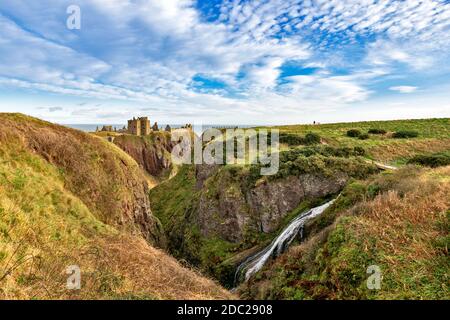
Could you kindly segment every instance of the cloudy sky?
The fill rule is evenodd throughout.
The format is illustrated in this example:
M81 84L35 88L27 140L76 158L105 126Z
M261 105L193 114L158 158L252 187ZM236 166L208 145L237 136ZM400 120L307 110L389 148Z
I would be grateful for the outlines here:
M134 115L147 115L161 123L184 123L188 121L219 124L264 124L350 121L376 119L450 117L450 0L397 1L373 0L263 0L259 1L219 0L70 0L1 0L0 5L0 112L22 112L60 123L120 123ZM81 10L81 30L70 30L67 26L67 7L77 5Z

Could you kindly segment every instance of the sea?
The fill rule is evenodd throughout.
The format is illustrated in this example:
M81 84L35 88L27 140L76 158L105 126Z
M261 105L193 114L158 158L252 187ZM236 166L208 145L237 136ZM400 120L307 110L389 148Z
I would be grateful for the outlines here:
M118 130L123 128L127 124L63 124L63 126L69 127L75 129L87 132L95 132L98 127L99 131L105 125L110 125ZM227 128L225 129L232 128L238 128L243 129L248 128L255 127L255 125L221 125L207 124L200 127L194 126L194 130L197 134L201 134L202 132L211 128L216 128L220 129ZM172 129L180 128L184 125L180 125L174 124L176 125L169 124ZM159 125L161 130L165 130L166 124Z

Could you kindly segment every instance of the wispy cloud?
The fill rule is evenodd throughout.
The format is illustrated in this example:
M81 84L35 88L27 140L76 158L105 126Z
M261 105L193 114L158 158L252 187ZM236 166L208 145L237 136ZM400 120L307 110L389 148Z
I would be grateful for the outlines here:
M59 107L50 107L49 106L48 111L51 112L63 111L63 108Z
M450 57L450 2L438 0L410 1L304 1L284 0L201 2L186 0L149 1L97 0L77 0L82 12L82 30L70 31L65 27L66 7L72 2L56 0L34 1L19 0L0 3L0 90L19 90L23 93L36 92L67 97L97 100L98 108L85 108L81 105L54 111L86 117L112 118L143 109L169 115L182 113L200 117L227 117L234 120L236 114L250 120L288 111L301 116L308 112L345 108L350 105L369 103L390 91L415 94L418 86L432 87L440 83L450 71L447 61ZM411 85L403 85L405 77ZM204 81L196 81L200 74Z
M418 88L413 86L394 86L389 88L390 90L395 91L402 93L411 93L415 92Z

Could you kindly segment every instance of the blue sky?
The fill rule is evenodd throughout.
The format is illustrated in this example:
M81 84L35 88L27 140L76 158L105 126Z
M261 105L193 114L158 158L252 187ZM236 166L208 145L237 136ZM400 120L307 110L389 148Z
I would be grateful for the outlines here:
M196 122L224 124L272 124L439 117L450 117L450 1L436 0L377 1L373 0L305 0L219 1L163 0L70 0L1 0L0 5L0 112L21 112L59 123L122 123L131 116L147 115L161 123L175 123ZM77 4L81 10L81 30L68 30L66 8Z

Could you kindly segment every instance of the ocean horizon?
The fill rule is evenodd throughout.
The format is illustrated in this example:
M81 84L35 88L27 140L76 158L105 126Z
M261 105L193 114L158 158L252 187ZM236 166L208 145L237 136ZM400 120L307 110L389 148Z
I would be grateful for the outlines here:
M61 125L74 129L80 130L86 132L95 132L97 128L101 130L103 126L111 126L118 130L128 126L125 124L61 124ZM199 127L194 126L194 130L197 134L199 130L204 131L211 128L239 128L244 129L246 128L257 127L257 125L226 125L210 124L206 124ZM169 124L171 128L176 129L181 128L185 124L174 124L176 125ZM164 130L164 128L168 125L166 124L159 125L160 130Z

